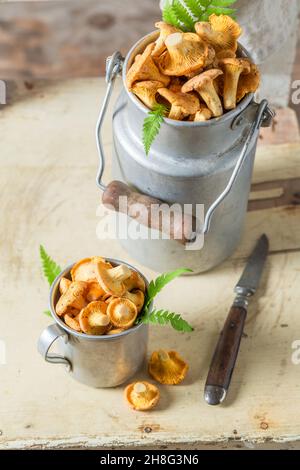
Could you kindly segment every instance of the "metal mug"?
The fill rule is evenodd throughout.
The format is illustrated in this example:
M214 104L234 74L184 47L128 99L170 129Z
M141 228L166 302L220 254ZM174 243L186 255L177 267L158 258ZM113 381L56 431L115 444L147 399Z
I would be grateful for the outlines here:
M68 373L76 380L89 386L97 388L115 387L125 382L137 372L142 365L146 355L148 339L148 325L141 323L134 327L116 335L107 335L99 336L80 333L68 327L55 313L55 306L59 296L59 282L62 277L70 278L71 265L61 272L52 285L50 292L50 310L55 323L47 327L41 334L38 341L38 351L47 362L58 364L64 364ZM148 287L148 283L143 275L131 265L118 260L106 258L113 266L124 264L141 275ZM54 343L59 344L60 354L49 352Z
M123 72L123 89L115 105L113 116L113 178L127 184L127 188L135 188L135 200L138 193L169 204L192 205L193 209L201 204L205 211L203 222L197 229L205 244L198 249L189 249L183 244L174 239L166 239L150 236L153 227L149 227L148 236L132 239L128 236L120 240L124 248L140 263L158 271L172 270L184 266L192 269L194 273L204 272L216 266L230 256L236 248L241 236L246 214L257 141L260 127L270 127L274 114L265 99L257 105L251 92L233 110L228 112L221 117L204 122L177 121L165 118L158 135L147 158L142 145L142 132L143 122L149 110L126 86L126 74L136 55L143 52L146 46L157 38L158 33L154 32L139 40L128 53L124 60L118 51L107 62L107 92L101 109L96 128L96 139L100 162L96 183L103 192L103 201L113 199L105 194L112 195L118 181L105 185L102 180L105 160L101 138L101 128L116 76ZM246 50L239 44L239 54L244 57L250 57ZM115 203L115 211L120 210Z

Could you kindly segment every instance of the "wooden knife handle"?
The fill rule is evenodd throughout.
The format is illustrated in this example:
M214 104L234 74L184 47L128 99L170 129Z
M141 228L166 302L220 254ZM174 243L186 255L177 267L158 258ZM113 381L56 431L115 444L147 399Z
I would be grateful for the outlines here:
M211 363L205 387L204 397L208 404L213 405L218 405L225 399L231 380L232 375L237 358L245 322L247 311L245 308L241 307L232 306L224 325L223 329L220 335Z
M131 218L136 220L141 224L153 229L163 232L170 236L170 239L175 240L184 245L189 242L193 241L194 231L196 228L196 218L191 215L175 212L170 212L170 206L160 200L137 192L133 190L127 185L119 181L112 181L103 192L102 201L104 205L116 211L125 213ZM154 205L159 206L160 214L156 211L151 214L151 208ZM126 204L120 204L120 197L124 196L128 199ZM169 220L170 216L170 231L167 223L162 222Z

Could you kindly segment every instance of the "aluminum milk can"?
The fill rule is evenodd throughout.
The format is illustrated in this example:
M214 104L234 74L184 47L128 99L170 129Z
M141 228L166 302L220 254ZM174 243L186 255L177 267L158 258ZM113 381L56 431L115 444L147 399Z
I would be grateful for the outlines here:
M143 122L149 111L126 87L126 73L137 53L142 52L147 44L156 40L158 33L154 32L143 38L134 45L124 60L119 53L115 53L107 62L107 76L108 90L100 114L96 130L100 164L97 180L97 184L104 192L103 200L105 204L109 203L116 211L123 212L115 201L115 197L125 194L135 202L139 198L138 193L146 196L146 205L158 200L170 205L176 203L182 207L189 206L190 216L197 216L196 243L194 234L194 243L186 243L174 238L174 232L169 239L158 238L157 223L145 223L145 216L141 225L139 215L129 209L127 213L135 219L136 231L140 230L143 236L123 236L120 242L130 255L140 263L157 271L167 271L182 267L190 268L195 273L203 272L216 266L230 256L238 245L243 229L246 213L256 148L260 126L270 126L274 114L269 108L266 99L257 105L252 94L248 94L235 109L225 114L220 118L204 122L190 122L165 119L147 157L142 142L142 132ZM115 105L113 116L113 179L127 184L122 189L103 185L104 158L101 140L101 127L116 75L122 70L123 76L123 89ZM248 57L246 50L239 46L241 56ZM130 196L131 187L134 191L134 197ZM124 214L120 214L119 218L124 218ZM144 225L151 225L147 229Z

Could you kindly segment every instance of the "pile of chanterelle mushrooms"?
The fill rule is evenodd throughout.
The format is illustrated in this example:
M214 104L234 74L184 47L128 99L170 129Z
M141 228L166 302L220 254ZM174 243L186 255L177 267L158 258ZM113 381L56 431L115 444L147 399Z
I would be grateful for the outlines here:
M160 34L155 43L150 43L142 54L137 55L127 74L127 86L148 108L152 109L159 103L166 104L169 110L168 118L178 120L203 121L222 116L224 112L234 109L246 94L257 91L260 81L259 69L247 58L238 56L238 39L242 32L240 26L229 16L212 14L207 22L199 22L194 25L196 33L184 32L173 26L164 22L156 22L156 27L160 29Z
M76 331L91 335L110 335L117 334L132 327L143 307L144 303L145 283L139 273L122 264L114 267L100 256L84 259L75 264L70 272L71 278L61 277L59 285L60 297L57 302L55 308L57 315L62 318L67 325Z

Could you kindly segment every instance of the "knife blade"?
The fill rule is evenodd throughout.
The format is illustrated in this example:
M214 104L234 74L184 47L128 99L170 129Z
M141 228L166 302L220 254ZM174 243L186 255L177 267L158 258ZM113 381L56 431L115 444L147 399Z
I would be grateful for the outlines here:
M218 341L211 363L204 390L204 397L206 402L211 405L218 405L225 400L230 384L232 375L237 358L246 318L249 298L254 295L258 287L269 250L269 242L266 235L262 235L258 241L248 260L240 279L234 289L236 296L226 320Z

